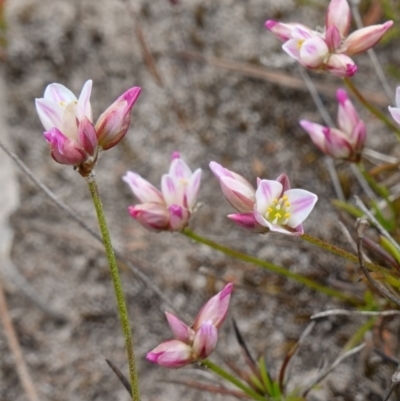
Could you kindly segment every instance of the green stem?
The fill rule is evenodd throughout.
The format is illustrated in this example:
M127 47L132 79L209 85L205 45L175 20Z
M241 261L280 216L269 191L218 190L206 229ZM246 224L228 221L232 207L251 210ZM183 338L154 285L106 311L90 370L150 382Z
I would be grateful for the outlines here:
M241 381L223 369L219 366L207 359L200 362L201 365L208 368L221 377L230 382L234 385L242 390L246 394L255 400L261 401L265 401L267 399L261 395L251 388L242 383Z
M400 129L382 112L368 101L356 87L353 81L348 78L344 78L343 80L346 86L367 109L380 120L388 127L400 138Z
M133 346L133 339L130 327L129 317L125 301L117 264L114 253L108 228L105 217L101 200L99 194L97 184L92 174L87 179L89 188L96 211L100 229L109 265L114 287L122 329L124 334L129 366L130 379L132 390L132 397L133 401L139 401L140 399L134 351Z
M358 256L344 250L324 241L320 239L307 234L302 234L301 238L308 242L321 248L333 254L341 257L353 262L358 265L359 264L358 260ZM385 274L385 276L388 272L388 270L381 266L369 262L365 262L365 264L369 269L373 271L377 271Z
M193 240L206 245L231 257L250 263L257 265L275 273L294 280L312 289L333 297L349 302L355 305L359 305L363 302L352 296L322 285L300 274L294 273L282 267L241 252L230 248L199 235L186 228L182 233ZM358 263L356 256L354 261Z

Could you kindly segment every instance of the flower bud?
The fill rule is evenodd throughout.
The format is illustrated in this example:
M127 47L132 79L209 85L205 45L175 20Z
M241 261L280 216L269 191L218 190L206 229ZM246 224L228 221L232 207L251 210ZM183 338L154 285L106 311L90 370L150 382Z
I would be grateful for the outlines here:
M130 123L130 112L138 97L142 89L138 87L133 87L120 96L112 105L101 114L96 124L96 128L99 146L106 150L112 148L121 141L126 134Z

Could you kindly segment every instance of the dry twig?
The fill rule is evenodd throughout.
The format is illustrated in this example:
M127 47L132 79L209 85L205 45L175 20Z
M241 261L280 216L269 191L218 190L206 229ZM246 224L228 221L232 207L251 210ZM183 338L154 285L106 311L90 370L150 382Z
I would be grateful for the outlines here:
M0 320L3 326L6 338L15 361L17 372L23 388L29 401L40 401L26 364L18 339L17 335L12 322L8 309L5 294L0 280Z

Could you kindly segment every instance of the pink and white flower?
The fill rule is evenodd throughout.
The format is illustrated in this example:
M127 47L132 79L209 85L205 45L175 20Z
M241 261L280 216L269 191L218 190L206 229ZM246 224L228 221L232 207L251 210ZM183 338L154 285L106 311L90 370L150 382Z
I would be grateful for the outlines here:
M55 83L48 85L42 98L36 100L36 108L40 119L45 129L44 136L50 146L52 156L58 163L77 166L93 164L97 158L98 148L106 150L116 145L126 133L130 122L130 111L140 93L141 88L135 87L130 89L118 98L100 117L95 128L93 124L93 118L90 100L92 81L90 80L85 83L78 99L70 90L61 84Z
M308 191L301 189L291 189L286 175L284 180L260 180L256 192L256 202L254 206L254 216L257 222L262 226L266 227L271 231L279 232L289 235L302 235L304 231L302 223L309 215L318 199L316 195Z
M317 201L317 196L307 191L300 189L290 189L290 185L289 180L286 174L282 174L275 180L265 180L257 179L257 190L243 177L223 167L215 162L210 162L210 168L219 181L222 190L227 200L239 213L228 215L231 220L242 227L257 233L265 233L269 231L274 231L284 233L290 235L299 235L303 234L303 228L301 223L306 219ZM269 192L274 195L273 199L269 196Z
M175 338L164 342L147 354L146 358L150 361L169 368L179 368L191 363L205 359L212 353L216 346L218 339L218 330L227 316L233 285L229 283L217 294L208 301L203 307L197 316L194 323L191 327L188 326L178 318L172 314L166 312L167 320Z
M337 122L339 129L327 127L305 120L300 120L300 125L307 131L315 145L324 153L334 158L342 159L353 162L359 162L366 138L366 127L364 122L359 118L358 114L344 89L337 90L337 98L339 105L338 109Z
M131 119L131 110L141 92L141 88L137 87L132 87L125 92L119 97L116 100L110 107L101 114L95 126L99 145L104 151L113 147L121 141L127 133Z
M72 165L80 165L96 157L97 149L97 137L92 123L93 119L90 101L90 97L92 85L92 81L90 80L85 83L78 100L69 89L62 85L57 83L48 85L44 94L44 98L36 99L36 106L39 117L45 129L44 136L50 145L52 156L57 163Z
M146 228L159 231L160 230L180 231L187 226L189 220L195 206L201 182L201 169L197 169L194 173L180 157L179 153L175 152L172 156L172 160L168 174L163 175L161 182L161 191L137 174L133 172L128 171L123 179L130 187L132 191L141 203L128 208L131 216Z
M323 32L312 30L299 23L283 23L271 20L266 21L265 26L279 39L285 43L282 47L285 52L305 67L319 71L326 70L339 77L351 77L356 73L357 67L354 62L349 56L363 52L373 47L393 24L393 21L388 21L383 24L370 26L357 30L348 36L351 20L351 12L347 0L331 0L325 19L325 28Z

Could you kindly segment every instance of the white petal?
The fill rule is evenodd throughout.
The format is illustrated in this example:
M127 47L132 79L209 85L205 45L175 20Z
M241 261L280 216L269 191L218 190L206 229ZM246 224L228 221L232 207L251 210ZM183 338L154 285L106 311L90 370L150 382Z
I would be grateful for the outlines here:
M48 131L52 128L56 128L62 132L63 126L63 120L65 109L58 104L50 100L44 98L40 98L35 100L37 112L42 123L46 131Z
M289 218L287 225L290 227L295 228L301 224L309 215L318 199L317 195L305 190L301 189L291 189L285 192L287 196L290 203L290 211L291 215Z
M188 185L186 189L187 205L189 211L193 211L192 210L195 205L200 187L201 181L202 170L200 168L195 171L191 177Z
M178 184L174 177L168 174L164 174L161 181L161 191L163 195L165 203L169 206L172 205L178 205L184 207L184 190L183 186Z
M192 174L191 170L188 166L183 160L179 158L174 158L176 159L173 159L170 166L169 173L172 176L177 179L184 179L189 180Z
M58 83L54 83L47 86L44 94L44 98L52 101L57 103L61 103L62 102L67 104L74 101L77 101L77 99L73 92L67 88L65 86Z
M140 175L130 171L128 171L122 178L130 187L132 191L139 201L145 203L151 203L164 204L164 200L160 191L151 184L147 180L143 179Z
M281 196L283 187L281 183L273 180L261 180L257 188L256 193L256 203L255 208L260 214L265 215L267 210L270 206L274 199L279 199Z
M92 80L88 80L84 85L80 94L78 102L78 118L81 119L85 116L89 119L90 122L93 122L92 108L91 106L90 99L92 87Z

